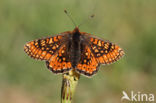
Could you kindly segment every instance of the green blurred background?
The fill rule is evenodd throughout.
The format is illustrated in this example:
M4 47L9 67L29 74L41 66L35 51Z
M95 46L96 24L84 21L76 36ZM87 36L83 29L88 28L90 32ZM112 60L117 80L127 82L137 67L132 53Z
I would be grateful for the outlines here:
M156 0L0 0L0 103L60 103L60 94L62 75L55 75L47 69L43 61L37 61L30 58L24 52L23 47L25 43L31 40L52 35L69 30L75 29L72 23L63 11L67 9L70 13L77 24L78 24L87 19L91 14L95 14L95 18L84 24L80 28L80 30L93 34L104 39L109 40L120 45L125 51L126 55L120 61L108 66L101 66L99 72L92 78L81 77L74 96L73 103L120 103L123 90L130 94L131 91L145 93L152 93L156 95Z

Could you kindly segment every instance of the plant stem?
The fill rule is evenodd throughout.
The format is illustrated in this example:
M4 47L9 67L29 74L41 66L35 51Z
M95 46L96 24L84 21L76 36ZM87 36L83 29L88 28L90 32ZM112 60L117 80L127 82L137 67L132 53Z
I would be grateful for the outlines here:
M72 70L67 73L63 74L63 76L62 80L63 78L62 82L61 97L61 103L71 103L73 97L77 84L80 77L80 75L73 70Z

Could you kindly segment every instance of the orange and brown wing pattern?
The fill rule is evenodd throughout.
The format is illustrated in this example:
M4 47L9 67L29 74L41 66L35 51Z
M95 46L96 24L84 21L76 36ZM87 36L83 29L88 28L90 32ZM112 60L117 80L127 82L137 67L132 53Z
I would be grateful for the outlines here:
M85 48L82 49L81 58L79 62L76 67L76 71L87 76L91 76L97 72L98 71L98 67L99 65L97 60L96 59L88 46L89 45L84 45L83 47Z
M38 39L27 43L24 47L24 51L31 57L35 59L45 60L49 60L52 56L59 48L61 44L61 39L64 37L60 35L56 36L43 39Z
M59 50L58 50L56 54L55 53L53 57L52 55L52 58L48 61L46 61L46 64L49 70L50 69L52 72L57 73L63 73L68 71L71 70L72 67L69 56L69 52L67 46L68 45L62 45Z
M101 40L99 39L90 37L90 47L92 52L96 58L96 61L97 59L98 63L105 64L109 64L114 62L118 60L124 55L124 51L118 46L110 42Z

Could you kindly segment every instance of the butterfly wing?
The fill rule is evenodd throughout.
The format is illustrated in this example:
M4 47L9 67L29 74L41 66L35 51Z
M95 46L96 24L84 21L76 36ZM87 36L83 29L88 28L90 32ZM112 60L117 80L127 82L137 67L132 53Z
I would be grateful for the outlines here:
M56 36L43 39L40 39L29 42L24 46L24 51L31 57L35 59L44 60L46 61L46 64L48 68L49 69L55 73L62 73L70 70L71 68L71 62L69 60L69 52L68 47L67 49L69 43L66 41L70 41L67 39L69 39L69 35L67 34L71 34L68 32L66 32Z
M24 51L31 57L35 59L44 60L49 60L60 47L61 46L63 41L62 41L64 37L65 39L65 35L57 35L57 36L45 38L43 39L38 39L27 43L24 47Z
M98 70L99 65L102 64L109 64L114 62L118 60L124 55L124 51L118 46L108 41L106 41L93 37L92 37L88 35L84 35L83 37L83 41L84 40L82 44L84 44L81 46L85 48L82 48L81 57L81 58L78 64L77 63L76 71L87 76L91 76L95 74Z
M76 71L79 73L86 75L86 76L90 76L94 74L98 71L98 66L99 66L98 62L94 56L91 50L88 45L82 45L81 59L80 60L76 67Z
M56 54L54 56L53 55L49 61L46 61L46 64L49 70L50 69L52 72L57 73L63 73L68 71L71 70L72 66L70 61L69 54L68 43L67 43L63 45L62 45Z
M122 57L123 57L124 53L124 52L119 46L112 43L108 41L106 41L96 38L90 37L89 40L90 48L95 57L98 62L99 63L104 64L108 64L113 63L118 60Z

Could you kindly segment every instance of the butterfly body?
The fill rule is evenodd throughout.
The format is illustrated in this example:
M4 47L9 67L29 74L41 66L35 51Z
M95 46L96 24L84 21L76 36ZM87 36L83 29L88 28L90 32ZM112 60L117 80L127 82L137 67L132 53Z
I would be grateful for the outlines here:
M72 31L68 31L55 36L41 39L38 39L27 43L24 47L25 52L34 59L45 60L47 66L52 72L57 73L65 73L73 69L78 73L88 76L91 76L97 72L100 64L109 64L114 62L118 60L124 55L124 51L118 46L108 41L107 41L94 37L88 33L82 32L81 33L78 27L77 27Z
M80 59L81 51L81 35L78 28L75 28L73 31L71 37L72 35L72 39L70 39L70 41L69 45L71 45L71 48L69 48L70 54L70 58L72 66L72 68L75 68Z

